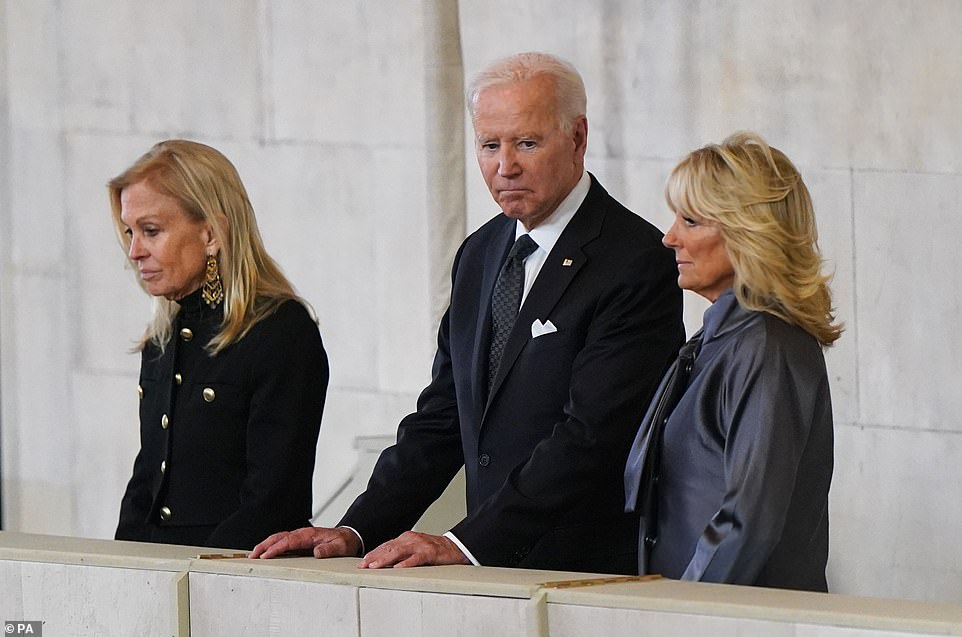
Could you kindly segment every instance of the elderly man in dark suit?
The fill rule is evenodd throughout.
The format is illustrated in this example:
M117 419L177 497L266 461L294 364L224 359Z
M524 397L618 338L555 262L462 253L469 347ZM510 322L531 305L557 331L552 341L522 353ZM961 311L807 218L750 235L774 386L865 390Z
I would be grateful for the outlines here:
M251 557L271 557L287 551L311 550L316 557L365 555L359 566L372 568L456 563L634 574L637 568L637 517L623 512L622 470L633 435L658 380L684 338L674 256L660 244L661 232L614 200L584 168L587 137L586 99L582 78L571 65L547 54L527 53L500 60L476 76L468 95L481 173L503 213L466 238L453 265L451 302L440 324L432 381L419 398L416 411L401 421L396 444L382 453L366 491L357 498L336 529L307 528L273 535L255 548ZM466 467L467 516L442 537L408 531L426 508L439 496L462 464Z

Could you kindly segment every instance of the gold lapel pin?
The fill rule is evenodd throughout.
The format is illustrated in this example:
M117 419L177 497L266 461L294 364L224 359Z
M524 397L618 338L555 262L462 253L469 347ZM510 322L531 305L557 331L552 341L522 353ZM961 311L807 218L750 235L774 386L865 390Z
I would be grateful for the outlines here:
M573 263L572 259L568 258L565 258L561 264L565 267L571 266Z

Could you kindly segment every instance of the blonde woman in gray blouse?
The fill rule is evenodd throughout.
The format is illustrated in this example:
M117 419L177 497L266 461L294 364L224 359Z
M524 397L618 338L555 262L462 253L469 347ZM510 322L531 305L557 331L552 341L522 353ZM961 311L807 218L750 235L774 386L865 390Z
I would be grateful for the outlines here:
M827 276L822 274L812 203L802 178L788 157L753 133L736 133L721 143L693 151L673 170L666 187L666 199L676 218L663 243L675 251L679 286L696 292L713 302L705 314L703 328L686 345L661 384L638 433L626 469L626 509L641 511L639 570L679 579L826 591L825 567L828 553L828 495L833 469L833 425L829 385L822 350L840 337L841 326L834 322Z

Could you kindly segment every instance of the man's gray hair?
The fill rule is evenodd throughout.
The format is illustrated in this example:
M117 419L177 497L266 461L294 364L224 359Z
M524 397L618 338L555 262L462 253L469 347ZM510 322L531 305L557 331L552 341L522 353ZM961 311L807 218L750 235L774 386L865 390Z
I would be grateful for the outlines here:
M476 74L469 86L466 97L467 107L473 121L478 97L483 90L501 85L525 81L541 75L547 75L554 80L557 112L560 120L559 125L566 133L570 132L577 118L586 115L587 97L582 77L572 64L554 55L540 52L524 52L497 60Z

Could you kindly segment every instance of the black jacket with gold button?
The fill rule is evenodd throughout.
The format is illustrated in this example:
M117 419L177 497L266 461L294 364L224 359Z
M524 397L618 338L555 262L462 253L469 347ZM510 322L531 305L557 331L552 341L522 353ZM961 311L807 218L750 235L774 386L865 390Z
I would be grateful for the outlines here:
M116 539L241 549L249 549L272 533L306 526L311 516L312 479L317 441L329 375L327 357L316 325L300 302L286 301L275 313L254 326L245 337L212 357L203 349L219 328L223 307L212 310L202 302L199 291L185 298L173 326L173 335L162 356L156 346L148 345L142 353L139 393L141 445L121 507Z

